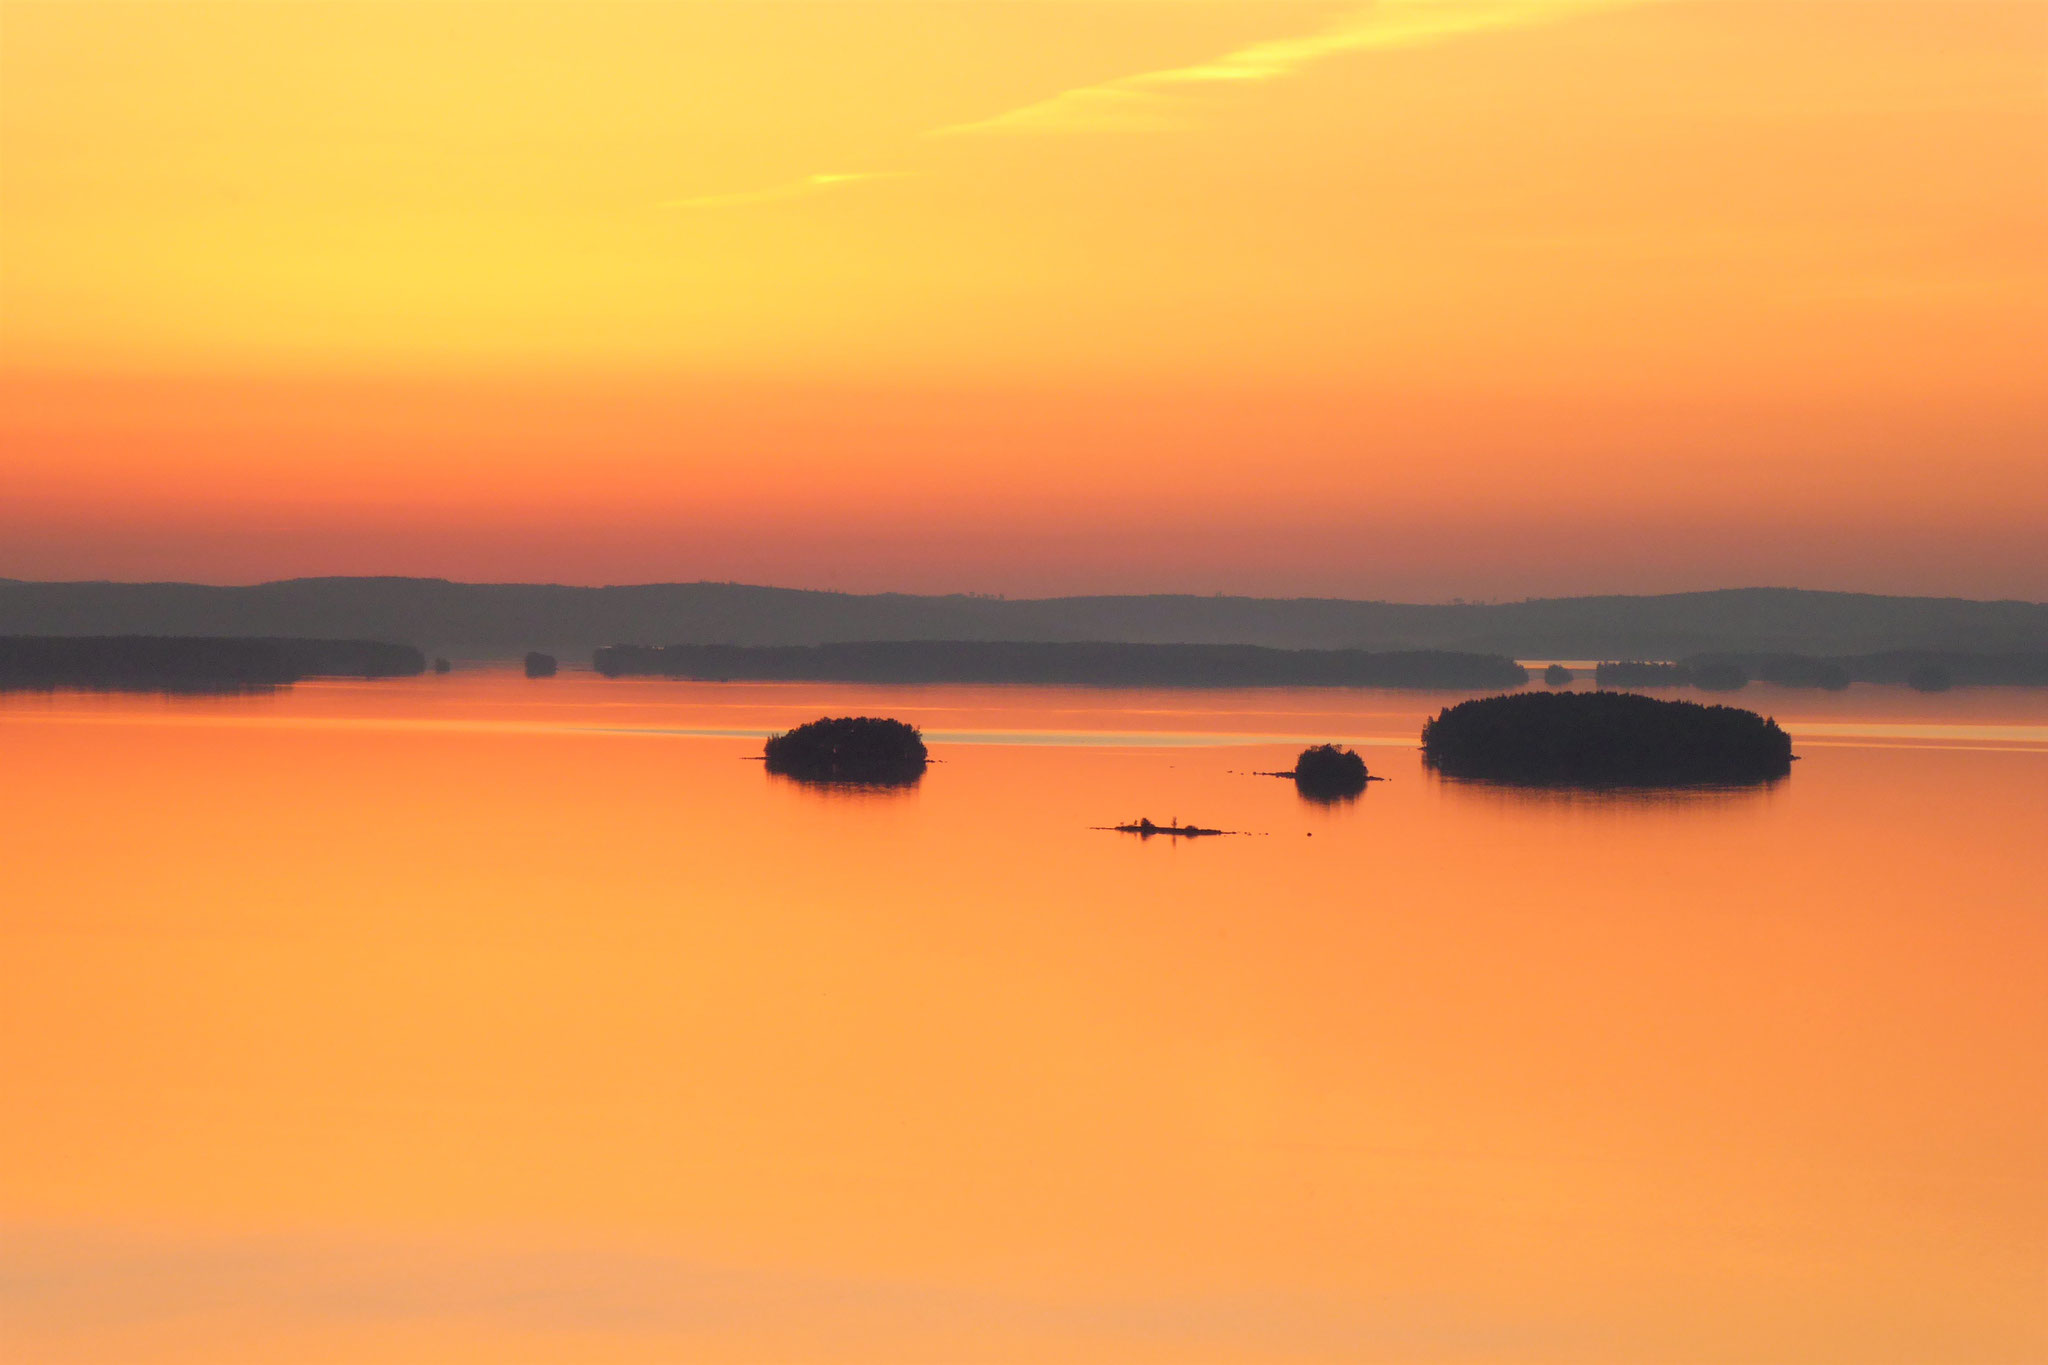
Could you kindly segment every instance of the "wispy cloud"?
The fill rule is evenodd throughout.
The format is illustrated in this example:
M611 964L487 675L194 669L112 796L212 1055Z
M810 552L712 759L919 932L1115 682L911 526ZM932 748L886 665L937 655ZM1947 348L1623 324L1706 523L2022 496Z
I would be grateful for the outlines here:
M801 179L757 190L693 196L666 201L665 207L692 209L726 209L780 203L828 192L853 184L905 177L913 173L904 171L882 171L878 172L843 172L814 174Z
M926 138L987 134L1061 134L1096 131L1146 132L1185 128L1199 119L1203 92L1283 79L1325 59L1353 53L1423 46L1485 32L1550 24L1590 12L1643 3L1647 0L1374 0L1317 33L1262 41L1194 65L1140 73L1066 91L986 119L928 130ZM757 190L693 196L666 201L669 208L719 210L778 204L814 196L854 184L914 175L908 171L822 173Z
M1599 9L1612 8L1631 0L1378 0L1316 34L1262 41L1199 64L1137 74L1071 90L982 120L933 130L932 136L975 134L1051 134L1095 131L1154 132L1187 126L1196 113L1195 99L1203 90L1269 81L1290 76L1317 62L1342 54L1421 46L1476 33L1544 24Z

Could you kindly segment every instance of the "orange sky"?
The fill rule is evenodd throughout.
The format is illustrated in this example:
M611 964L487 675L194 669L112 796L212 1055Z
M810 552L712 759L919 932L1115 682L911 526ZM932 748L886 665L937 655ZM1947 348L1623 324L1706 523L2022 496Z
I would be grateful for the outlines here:
M2048 7L2041 4L1427 0L1356 3L391 3L0 0L0 575L244 580L327 572L607 581L712 577L848 588L1305 592L1429 598L1763 583L2048 599Z

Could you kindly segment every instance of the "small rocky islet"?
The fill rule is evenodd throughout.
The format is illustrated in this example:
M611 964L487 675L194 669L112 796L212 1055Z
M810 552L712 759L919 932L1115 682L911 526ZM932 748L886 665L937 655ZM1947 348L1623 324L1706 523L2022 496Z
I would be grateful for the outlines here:
M1155 836L1189 838L1217 836L1233 833L1222 829L1180 824L1177 819L1168 825L1158 825L1146 817L1135 822L1107 827L1115 832L1132 833L1148 839Z

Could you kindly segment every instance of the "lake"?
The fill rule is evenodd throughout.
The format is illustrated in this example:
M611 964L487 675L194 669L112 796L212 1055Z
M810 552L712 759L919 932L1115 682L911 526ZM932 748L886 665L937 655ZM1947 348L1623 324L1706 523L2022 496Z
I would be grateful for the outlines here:
M1784 782L1745 792L1576 796L1442 781L1420 768L1416 730L1457 694L1348 691L1180 692L706 684L482 671L225 698L14 694L0 698L0 756L12 794L0 844L0 1356L24 1362L1631 1362L2034 1362L2048 1346L2048 695L2007 690L1794 692L1755 686L1724 700L1778 716L1802 757ZM759 734L839 713L890 714L924 726L938 764L909 792L819 792L764 773ZM1351 741L1385 780L1348 805L1314 806L1271 776L1304 742ZM1096 830L1145 815L1247 832L1186 843Z

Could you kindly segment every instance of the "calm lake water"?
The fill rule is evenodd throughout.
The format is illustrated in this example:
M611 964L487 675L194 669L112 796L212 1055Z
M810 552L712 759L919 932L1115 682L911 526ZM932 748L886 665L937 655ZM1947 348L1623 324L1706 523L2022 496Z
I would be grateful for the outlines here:
M9 1362L1043 1362L2042 1362L2048 1340L2048 696L2013 691L1793 693L1755 686L1731 699L1784 721L1803 760L1772 789L1677 796L1568 796L1441 782L1419 768L1415 732L1452 695L1321 690L1230 693L692 684L488 673L221 698L0 696L0 758L11 794L0 850L0 1349ZM908 793L820 793L765 774L757 734L845 711L890 714L924 725L940 763ZM1356 742L1384 781L1347 806L1314 807L1262 770L1325 738ZM1142 815L1252 832L1189 844L1091 830Z

